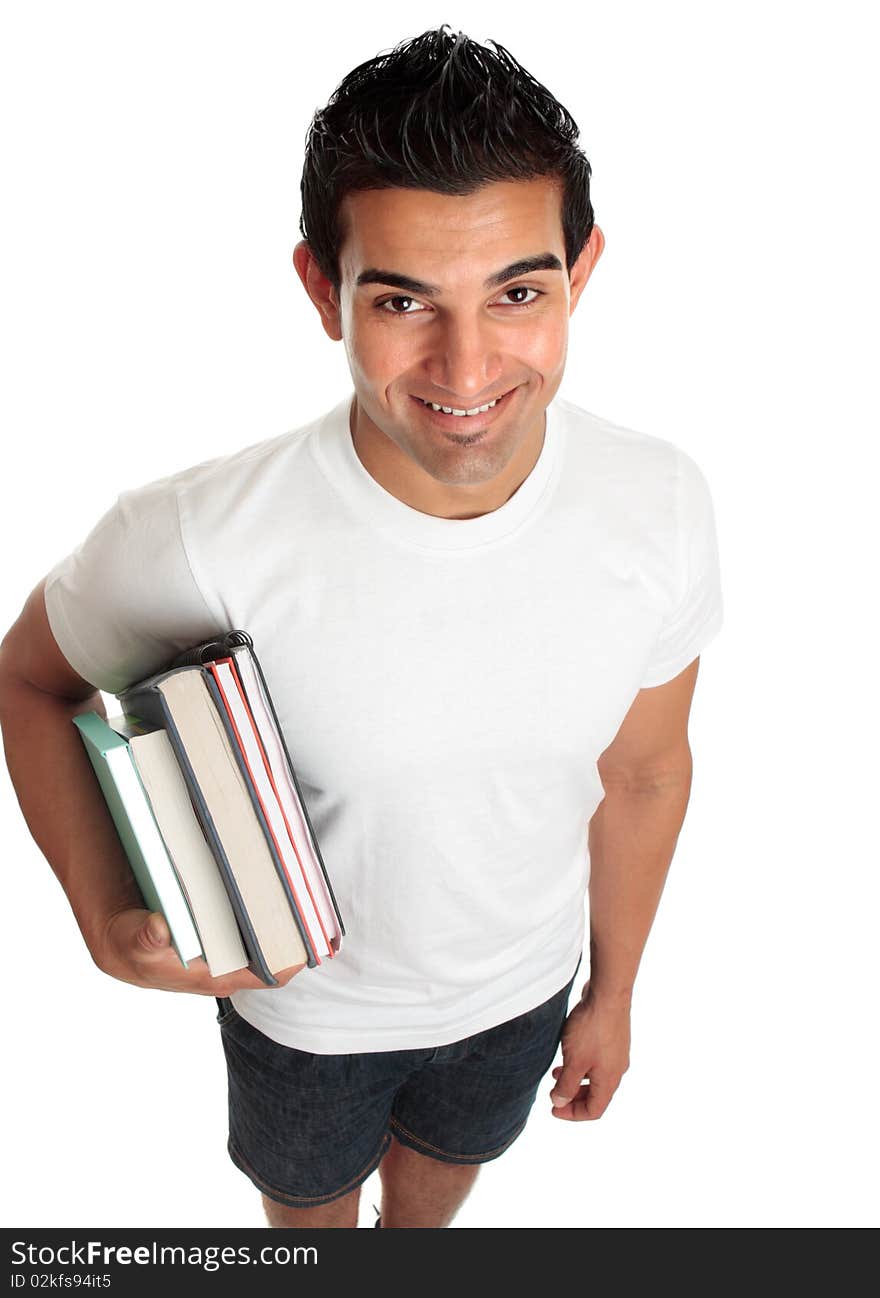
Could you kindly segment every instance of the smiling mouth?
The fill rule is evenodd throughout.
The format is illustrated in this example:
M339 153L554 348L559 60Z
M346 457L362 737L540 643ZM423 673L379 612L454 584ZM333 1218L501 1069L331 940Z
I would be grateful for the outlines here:
M489 402L485 402L478 406L466 409L433 402L420 397L415 398L424 405L436 413L444 413L459 418L471 418L495 408L513 389L511 389L494 398Z
M456 407L442 407L436 410L434 404L419 396L412 395L412 399L429 424L462 446L479 440L500 417L514 398L519 389L519 385L478 408L474 414L463 413L455 413Z

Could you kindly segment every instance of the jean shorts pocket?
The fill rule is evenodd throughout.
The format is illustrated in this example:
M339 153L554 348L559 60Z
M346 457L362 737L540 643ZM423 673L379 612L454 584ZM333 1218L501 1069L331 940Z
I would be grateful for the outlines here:
M222 1027L236 1016L237 1012L230 998L215 998L218 1008L216 1019L217 1023Z

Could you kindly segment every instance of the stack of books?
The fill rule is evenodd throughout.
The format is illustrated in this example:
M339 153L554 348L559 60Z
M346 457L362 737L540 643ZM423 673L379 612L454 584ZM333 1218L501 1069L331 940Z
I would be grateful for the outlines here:
M239 629L185 651L168 667L116 695L123 713L106 719L96 712L81 713L74 718L146 906L165 915L175 951L184 964L203 955L213 977L247 967L267 986L277 985L277 973L299 963L314 967L339 952L344 926L272 700L249 634Z

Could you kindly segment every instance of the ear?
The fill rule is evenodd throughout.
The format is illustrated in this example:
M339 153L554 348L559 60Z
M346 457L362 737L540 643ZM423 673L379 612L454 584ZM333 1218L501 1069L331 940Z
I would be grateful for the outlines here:
M302 239L295 247L293 254L293 263L307 293L319 313L324 330L333 341L340 341L343 336L341 326L341 313L338 295L330 280L322 272L308 242Z
M570 278L570 316L573 312L582 292L593 270L601 255L605 245L604 235L599 226L594 224L589 238L572 268Z

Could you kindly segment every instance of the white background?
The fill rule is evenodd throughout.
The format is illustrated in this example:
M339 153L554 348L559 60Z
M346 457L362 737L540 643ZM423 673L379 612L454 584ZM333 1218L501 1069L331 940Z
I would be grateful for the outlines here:
M5 630L42 574L79 542L120 491L293 428L333 405L349 382L343 347L329 343L293 269L303 145L310 117L353 66L441 22L504 45L574 113L593 172L593 200L607 249L573 317L563 396L617 422L678 441L703 467L715 499L724 583L726 625L703 657L693 712L695 775L691 806L635 990L631 1068L602 1120L576 1125L551 1120L548 1076L523 1137L483 1171L455 1227L862 1226L877 1222L870 1196L877 1150L876 930L878 925L876 514L878 230L875 71L866 5L645 3L582 4L569 14L512 3L307 7L276 3L6 4L0 35L2 358L3 499L0 622ZM259 1194L225 1154L226 1080L213 1000L136 989L103 976L92 964L61 889L29 834L4 767L0 780L4 905L3 1224L20 1226L263 1226ZM371 1226L380 1189L375 1174L363 1189L361 1223Z

